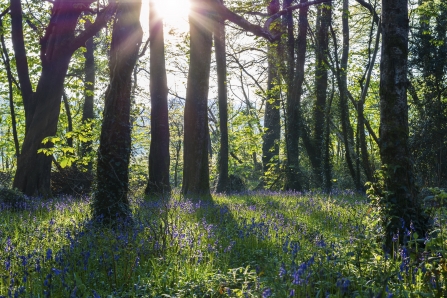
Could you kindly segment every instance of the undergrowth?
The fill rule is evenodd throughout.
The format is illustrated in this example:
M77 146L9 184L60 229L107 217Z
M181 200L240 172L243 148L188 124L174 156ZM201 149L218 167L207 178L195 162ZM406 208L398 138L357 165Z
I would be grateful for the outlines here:
M429 205L435 229L431 233L417 240L410 230L406 246L394 246L392 251L385 251L382 246L383 232L379 217L369 206L366 198L351 192L339 192L326 195L319 193L248 193L230 196L214 195L212 201L187 200L175 195L169 199L135 199L132 204L134 220L131 226L123 222L118 229L99 228L97 224L90 222L90 198L63 197L48 201L36 199L26 201L26 205L19 209L3 205L0 214L0 233L2 249L0 253L0 295L7 297L423 297L443 297L447 294L446 233L446 214L443 202L445 194L441 191L433 193L431 200L438 203Z

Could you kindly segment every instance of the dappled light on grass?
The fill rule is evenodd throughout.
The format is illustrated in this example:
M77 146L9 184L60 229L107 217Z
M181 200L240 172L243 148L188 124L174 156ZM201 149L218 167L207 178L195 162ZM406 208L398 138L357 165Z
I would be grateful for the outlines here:
M227 196L215 195L212 201L184 200L175 195L170 199L135 199L132 204L134 219L133 224L122 223L119 229L102 228L89 221L90 200L66 197L48 201L30 200L30 207L12 210L6 206L0 212L0 230L3 249L0 253L0 295L24 297L132 297L160 297L164 294L173 297L311 297L319 295L329 297L350 297L359 296L398 297L406 295L441 295L446 292L445 244L441 243L425 253L411 245L412 238L410 230L407 247L395 247L394 251L384 252L380 241L381 225L369 209L366 198L351 192L334 193L330 196L319 193L279 193L261 192ZM445 231L445 220L440 213L437 217L439 231Z

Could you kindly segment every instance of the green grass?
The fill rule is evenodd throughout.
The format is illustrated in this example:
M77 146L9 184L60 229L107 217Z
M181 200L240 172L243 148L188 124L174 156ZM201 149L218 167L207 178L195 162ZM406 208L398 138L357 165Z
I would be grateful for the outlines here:
M425 252L411 244L413 239L410 234L407 247L395 247L393 251L384 252L381 242L382 230L378 217L371 210L365 197L349 192L339 192L330 196L319 193L250 193L230 196L214 195L213 201L185 200L176 195L169 199L135 199L132 204L134 219L133 225L115 229L100 228L90 222L90 200L86 198L60 198L50 201L32 200L24 210L18 212L4 207L0 212L0 235L3 248L0 252L0 295L16 297L422 297L444 297L447 293L447 277L445 229L445 208L437 208L433 213L435 231L429 237Z

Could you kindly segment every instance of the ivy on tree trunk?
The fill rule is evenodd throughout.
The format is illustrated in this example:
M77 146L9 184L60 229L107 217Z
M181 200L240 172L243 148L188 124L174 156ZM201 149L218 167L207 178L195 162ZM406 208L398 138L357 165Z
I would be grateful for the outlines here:
M127 0L119 3L113 28L110 52L110 83L106 92L104 111L97 165L97 188L94 195L93 208L93 218L101 219L106 223L114 224L118 219L125 219L130 217L129 201L127 196L128 188L129 163L131 147L131 134L130 115L132 78L133 70L138 58L138 53L142 38L142 31L139 19L141 7L141 1Z

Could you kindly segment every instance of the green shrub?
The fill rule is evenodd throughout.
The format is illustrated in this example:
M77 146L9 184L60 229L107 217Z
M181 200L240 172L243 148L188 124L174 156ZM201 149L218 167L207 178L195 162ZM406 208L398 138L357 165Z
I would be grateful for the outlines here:
M23 194L19 191L15 189L10 189L3 187L0 186L0 204L15 206L17 206L24 202L26 199L25 195Z

